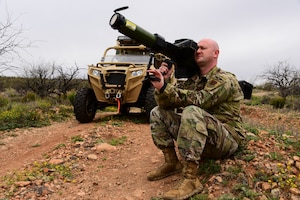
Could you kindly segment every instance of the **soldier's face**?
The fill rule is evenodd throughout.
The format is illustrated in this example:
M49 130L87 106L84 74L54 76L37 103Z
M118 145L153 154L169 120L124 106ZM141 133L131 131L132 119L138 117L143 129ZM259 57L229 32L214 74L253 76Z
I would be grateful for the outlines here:
M197 64L201 64L202 65L208 63L209 63L213 60L218 56L218 51L215 47L214 43L213 43L209 40L202 40L198 42L198 48L196 52L195 53L195 60Z

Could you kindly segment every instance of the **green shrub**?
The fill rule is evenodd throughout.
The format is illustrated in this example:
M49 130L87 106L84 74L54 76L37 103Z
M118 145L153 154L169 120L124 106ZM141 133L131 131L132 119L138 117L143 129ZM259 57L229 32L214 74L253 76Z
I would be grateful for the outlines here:
M284 107L285 103L285 99L281 97L276 97L278 98L274 98L270 100L270 105L274 106L272 107L277 109L279 108L280 109Z
M265 95L264 95L261 100L261 103L264 104L270 104L270 97Z
M36 94L32 92L28 92L27 94L23 96L21 100L22 102L26 102L35 101L37 96Z
M299 98L295 100L294 99L293 106L294 110L296 110L300 111L300 99Z
M62 121L64 119L73 115L73 108L74 107L65 105L61 104L63 105L59 105L51 108L48 112L48 116L51 120L58 121Z
M8 105L9 100L7 98L3 97L0 96L0 108Z
M70 102L73 106L74 105L74 101L76 93L75 91L71 91L73 92L69 92L67 95L67 98Z
M257 105L261 105L262 103L261 97L252 95L251 100L248 104L253 106Z
M41 99L34 102L35 103L37 108L41 109L43 111L48 111L51 107L52 105L50 101L43 99Z
M40 99L33 102L22 103L18 102L8 102L8 104L0 110L0 130L7 130L16 128L29 127L36 127L48 125L52 121L61 121L64 119L73 115L73 110L72 106L64 105L57 105L51 104L51 102L47 100L42 100Z
M19 96L19 95L16 90L11 88L8 88L5 90L5 94L9 96L7 97L13 98Z
M210 175L218 173L221 171L221 166L220 164L216 162L217 161L212 159L208 159L206 160L200 165L198 170L199 174L203 174Z
M28 104L14 103L11 107L10 109L5 110L0 113L0 130L4 130L23 127L28 127L33 126L33 127L47 124L49 121L44 119L41 111L33 106Z

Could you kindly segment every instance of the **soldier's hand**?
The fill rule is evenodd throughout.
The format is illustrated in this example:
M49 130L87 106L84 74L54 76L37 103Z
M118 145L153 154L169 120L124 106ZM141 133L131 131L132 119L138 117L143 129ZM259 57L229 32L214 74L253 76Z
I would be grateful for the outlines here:
M173 67L170 68L168 65L168 63L164 62L163 61L159 69L159 70L162 74L164 78L169 78L171 75L173 71Z
M153 86L154 87L159 90L163 87L164 83L164 77L162 73L161 73L159 69L150 69L146 71L152 75L149 75L153 77L154 78L150 78L150 80Z

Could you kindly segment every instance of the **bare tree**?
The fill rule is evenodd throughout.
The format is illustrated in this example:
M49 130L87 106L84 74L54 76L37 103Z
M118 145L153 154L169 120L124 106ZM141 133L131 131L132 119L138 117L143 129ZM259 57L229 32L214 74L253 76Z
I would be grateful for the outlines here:
M40 64L34 65L31 66L30 69L25 69L25 75L27 79L27 87L38 95L43 98L49 96L54 93L55 93L56 87L56 83L54 79L55 75L55 72L56 68L55 63L45 63L41 62Z
M23 37L23 31L22 26L17 28L14 26L14 22L9 14L7 14L5 19L2 21L0 18L0 74L4 72L4 71L13 70L18 68L15 63L16 60L23 60L23 59L20 53L21 51L25 51L25 49L31 46L31 42L26 38Z
M24 67L25 76L27 79L27 89L31 90L43 98L48 96L55 95L61 96L62 95L66 96L68 91L75 88L79 85L80 81L78 77L80 70L78 66L74 68L68 68L61 65L56 65L55 62L47 63L42 61L38 64L33 64L30 66Z
M65 96L67 95L67 91L69 91L74 88L80 83L74 79L77 79L80 71L79 67L76 64L76 68L67 68L62 66L58 66L56 69L58 73L57 80L57 85L58 83L57 89L58 87L59 92Z
M264 74L260 76L266 80L266 81L270 83L278 89L281 97L285 98L294 93L297 88L299 88L299 73L300 72L295 69L285 60L286 61L280 61L276 64L264 72Z

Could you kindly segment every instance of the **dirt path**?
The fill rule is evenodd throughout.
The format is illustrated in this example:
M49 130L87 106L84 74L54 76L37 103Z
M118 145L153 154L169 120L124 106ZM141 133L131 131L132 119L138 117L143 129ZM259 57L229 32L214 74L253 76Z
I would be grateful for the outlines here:
M51 191L60 191L58 192L51 192L49 199L122 199L126 200L149 199L172 187L176 180L176 176L165 179L161 181L152 182L146 181L146 174L152 169L160 165L163 160L162 154L153 144L150 134L149 124L136 124L130 121L118 126L112 126L110 121L102 122L100 118L107 116L103 114L98 114L93 123L81 124L74 119L60 123L55 123L50 126L39 128L20 129L5 133L5 137L1 138L0 153L0 177L16 170L21 169L35 161L44 160L45 154L53 159L60 159L65 160L73 155L80 159L76 163L77 168L75 180L71 183L57 183L50 185ZM84 147L83 143L77 142L78 148L71 143L71 138L79 135L85 139L87 145L93 138L104 138L109 139L126 137L125 143L121 145L116 145L115 149L104 151L98 151L93 148L88 148ZM66 147L59 150L54 149L60 144L66 144ZM98 158L88 159L89 155L94 155Z
M78 133L87 129L95 125L94 123L86 124L79 124L76 120L72 120L61 123L55 123L50 126L39 128L19 129L9 132L5 133L6 136L1 140L2 145L0 147L1 152L0 157L0 176L1 176L8 172L19 168L37 159L42 157L43 153L47 152L54 148L58 143L63 143L70 138Z

